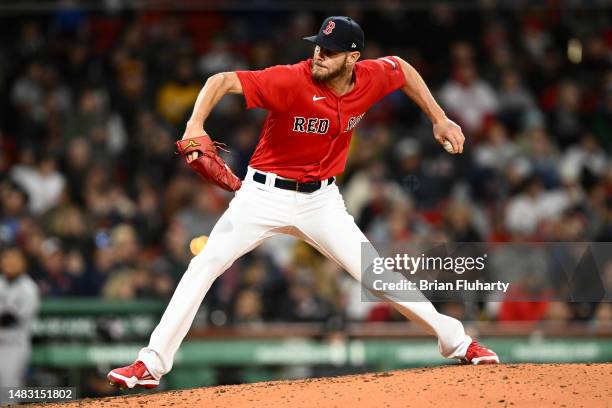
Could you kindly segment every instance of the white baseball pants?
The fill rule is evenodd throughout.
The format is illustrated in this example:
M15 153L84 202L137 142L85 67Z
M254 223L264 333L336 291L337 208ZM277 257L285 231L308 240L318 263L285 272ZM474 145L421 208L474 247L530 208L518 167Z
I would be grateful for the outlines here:
M152 333L148 347L142 348L137 359L143 361L153 376L159 378L171 370L175 354L191 326L196 313L205 295L215 279L231 266L236 259L255 248L267 238L280 233L289 234L303 239L346 270L357 280L361 280L361 244L369 242L347 211L342 197L335 183L328 185L325 180L321 189L312 193L299 193L274 187L276 174L266 173L266 185L252 181L254 170L250 167L244 182L213 229L203 250L192 259L187 270L181 279L158 325ZM381 293L383 300L390 301L404 316L420 325L426 332L437 337L440 353L447 358L463 358L471 340L458 320L437 312L433 305L424 299L420 301L403 302Z

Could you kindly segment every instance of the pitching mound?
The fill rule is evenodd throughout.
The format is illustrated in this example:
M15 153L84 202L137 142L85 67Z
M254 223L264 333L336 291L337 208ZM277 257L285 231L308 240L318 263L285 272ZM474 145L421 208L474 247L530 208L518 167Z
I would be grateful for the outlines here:
M251 407L304 407L311 408L336 407L340 408L375 407L478 407L482 406L507 407L612 407L612 364L553 364L545 365L508 365L478 366L449 366L330 378L260 383L231 386L223 386L100 399L88 399L60 406L125 407L220 407L228 408Z

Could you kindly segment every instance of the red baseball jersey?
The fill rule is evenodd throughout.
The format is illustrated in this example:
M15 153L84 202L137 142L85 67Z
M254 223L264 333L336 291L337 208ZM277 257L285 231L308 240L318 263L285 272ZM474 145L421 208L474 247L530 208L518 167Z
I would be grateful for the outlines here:
M323 84L313 80L311 76L311 59L292 65L275 66L259 71L237 71L248 109L259 107L269 111L263 126L258 144L249 165L258 170L275 173L283 177L297 180L301 182L323 180L341 173L345 167L349 145L353 130L370 107L386 95L402 87L405 83L403 72L397 60L393 56L378 59L358 61L354 67L354 88L345 95L339 96Z

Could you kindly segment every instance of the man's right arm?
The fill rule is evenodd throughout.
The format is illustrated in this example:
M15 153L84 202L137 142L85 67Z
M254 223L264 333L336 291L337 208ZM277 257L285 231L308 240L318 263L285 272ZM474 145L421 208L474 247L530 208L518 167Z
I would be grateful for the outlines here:
M222 97L228 93L239 94L243 94L242 86L235 72L225 72L213 75L207 81L197 97L191 117L188 121L182 139L190 138L200 136L206 133L204 129L204 124L213 108L218 104ZM197 158L198 152L190 153L189 161Z
M218 103L225 94L229 93L238 94L242 94L242 86L235 72L226 72L213 75L207 80L204 86L201 90L196 100L192 114L187 123L186 131L183 136L183 139L191 137L201 136L204 132L204 124L211 111Z

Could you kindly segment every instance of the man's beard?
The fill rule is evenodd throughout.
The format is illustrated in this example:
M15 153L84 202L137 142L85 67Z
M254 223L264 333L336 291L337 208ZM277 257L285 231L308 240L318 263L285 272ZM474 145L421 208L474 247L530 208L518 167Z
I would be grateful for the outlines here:
M350 70L346 64L347 58L346 56L341 66L336 69L337 70L332 71L328 71L324 73L320 72L315 72L314 68L316 64L314 61L312 62L311 73L313 80L320 82L324 82L329 81L341 76Z

